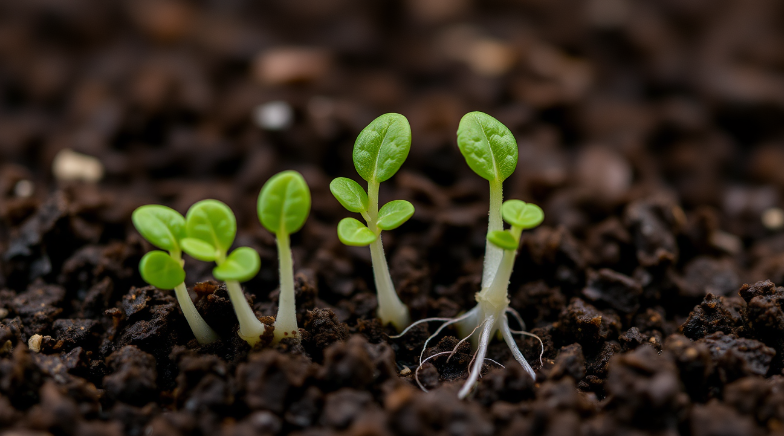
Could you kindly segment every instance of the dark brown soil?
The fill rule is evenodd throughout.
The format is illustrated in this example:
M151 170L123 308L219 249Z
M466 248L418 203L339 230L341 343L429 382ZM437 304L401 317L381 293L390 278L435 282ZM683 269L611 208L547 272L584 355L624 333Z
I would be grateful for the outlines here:
M33 0L0 2L0 432L4 435L425 435L756 435L784 433L784 286L784 185L784 4L776 1L476 0L346 1ZM456 399L472 352L466 344L447 362L446 355L432 359L418 371L426 394L413 381L421 346L437 324L416 328L400 340L374 319L376 302L368 249L340 245L334 227L347 213L329 193L328 182L337 175L357 178L350 158L354 138L367 123L384 112L401 112L411 121L414 145L401 171L381 188L382 201L405 198L417 207L411 222L383 236L392 276L414 319L455 316L473 306L481 275L489 188L463 161L454 141L459 117L471 110L483 110L507 124L519 140L520 160L516 172L505 184L505 196L541 204L547 216L542 226L525 234L510 286L511 305L545 344L541 365L539 341L524 337L518 344L538 374L532 381L500 340L490 346L485 372L469 400ZM275 242L256 219L256 198L265 180L282 169L300 170L311 187L314 207L306 226L292 238L301 342L251 348L236 336L237 323L225 289L212 280L209 264L186 259L187 281L201 313L223 340L203 347L195 341L172 294L144 286L136 266L150 246L132 229L130 213L144 203L167 204L184 213L197 199L218 198L234 208L239 226L237 245L251 246L262 255L261 273L243 286L257 313L268 324L276 313L278 276ZM54 157L65 148L99 158L105 173L99 183L67 181L52 175ZM293 110L291 124L275 131L254 122L255 107L280 99ZM424 355L451 350L460 339L449 329Z

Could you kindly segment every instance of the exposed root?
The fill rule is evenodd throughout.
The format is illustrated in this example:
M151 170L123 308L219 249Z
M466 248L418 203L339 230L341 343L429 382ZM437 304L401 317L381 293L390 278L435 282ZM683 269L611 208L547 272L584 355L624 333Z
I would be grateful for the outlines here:
M418 378L418 373L421 368L421 364L414 372L414 377L416 382L422 391L428 392L430 391L423 386ZM453 353L454 349L453 351L440 352L426 358L422 363L423 364L429 360L442 355L447 354ZM484 359L502 368L505 368L505 366L494 360L489 358Z
M457 344L453 349L450 355L447 359L448 363L451 358L456 352L459 346L462 344L472 336L476 331L478 329L484 325L487 321L487 320L483 321L483 322L473 329L471 333L467 336L460 340Z
M468 378L461 389L458 394L458 398L462 399L466 397L476 383L481 372L481 368L484 362L491 336L495 327L495 320L492 316L487 318L481 333L479 340L479 345L476 352L475 359L470 367Z

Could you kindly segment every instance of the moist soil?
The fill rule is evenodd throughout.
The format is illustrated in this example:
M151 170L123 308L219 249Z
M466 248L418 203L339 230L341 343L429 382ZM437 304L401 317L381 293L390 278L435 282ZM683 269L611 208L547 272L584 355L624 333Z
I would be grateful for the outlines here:
M473 1L350 2L341 0L190 2L186 1L0 2L0 431L8 435L283 435L615 435L758 435L784 432L784 280L784 144L783 7L778 1ZM454 144L459 117L471 110L483 110L507 124L518 139L520 158L516 173L505 182L505 196L541 204L546 214L544 225L524 234L509 290L510 300L536 338L521 336L518 345L537 373L533 381L514 360L502 340L492 342L479 384L466 401L456 399L473 352L464 343L450 360L440 355L417 368L423 343L439 324L421 325L398 339L375 319L376 301L368 248L344 247L336 237L336 223L348 214L329 193L328 182L339 175L358 179L351 161L352 142L361 129L382 112L401 112L411 121L414 145L400 172L381 187L381 200L407 199L417 208L410 222L383 235L392 278L413 319L456 316L472 307L480 280L487 222L488 185L468 168ZM300 170L312 189L313 205L308 223L292 240L301 342L251 348L236 336L237 324L224 287L211 279L211 265L186 258L187 283L199 311L223 339L202 347L194 340L173 295L143 284L136 267L149 246L131 226L130 213L144 203L168 204L183 213L197 200L214 197L230 204L238 218L237 245L257 249L263 262L258 276L244 284L247 299L264 322L270 324L277 308L277 258L274 239L256 219L256 198L264 181L283 169ZM105 172L100 183L69 181L52 176L53 157L65 147L99 158ZM258 104L285 100L293 117L290 125L259 125L253 114ZM424 351L425 357L453 349L460 338L449 328Z

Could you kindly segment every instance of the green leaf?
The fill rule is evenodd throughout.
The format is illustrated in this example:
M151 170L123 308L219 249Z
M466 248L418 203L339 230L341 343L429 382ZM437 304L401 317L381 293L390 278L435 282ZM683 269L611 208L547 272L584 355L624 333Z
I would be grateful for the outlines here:
M528 203L518 200L508 200L503 203L502 210L502 215L504 220L511 225L519 227L523 229L531 229L541 224L544 218L544 214L541 208L534 204Z
M278 234L290 234L296 232L304 225L309 213L311 202L310 191L303 177L298 172L289 170L277 174L268 180L262 188L258 200L258 215L262 225L271 232Z
M170 251L179 250L179 245L178 241L185 237L185 220L180 213L168 207L160 205L145 205L136 209L132 215L132 222L141 235L152 244L159 248Z
M459 148L470 168L479 175L489 181L496 180L500 182L509 177L515 170L518 158L518 150L516 141L510 130L496 119L482 112L470 112L461 119L457 133L457 141Z
M394 113L388 113L378 117L361 131L354 145L353 158L355 167L360 176L367 181L383 182L393 176L399 169L408 155L411 143L411 130L407 119L402 115Z
M414 207L410 202L403 200L395 200L386 204L379 210L377 226L383 230L391 230L397 228L411 218L415 211Z
M187 237L200 240L209 244L222 253L226 253L233 243L236 233L236 220L234 215L230 208L225 204L216 200L204 200L196 203L189 209L186 215L186 231Z
M369 204L368 196L364 189L354 180L342 177L340 177L333 180L330 184L330 190L343 207L351 212L360 213L367 211Z
M217 249L212 245L199 239L193 238L186 238L181 241L181 244L183 251L192 257L202 261L214 261L218 256Z
M185 281L185 272L181 264L165 252L156 250L148 253L142 258L139 265L139 269L142 277L146 282L162 290L171 290Z
M344 218L338 225L338 236L341 242L350 246L367 246L376 240L377 235L370 230L363 224L359 221L353 218Z
M509 231L492 231L487 235L487 239L492 243L498 247L505 250L516 250L518 246L519 242Z
M240 247L235 250L229 255L225 261L213 269L213 274L215 278L222 281L233 280L241 282L249 280L255 276L258 272L260 267L260 258L258 253L250 247Z

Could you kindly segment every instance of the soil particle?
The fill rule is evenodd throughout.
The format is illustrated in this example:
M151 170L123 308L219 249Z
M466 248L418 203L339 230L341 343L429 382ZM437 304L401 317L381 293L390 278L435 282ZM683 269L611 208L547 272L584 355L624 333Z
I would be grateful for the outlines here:
M745 376L763 376L767 374L772 360L776 353L775 350L756 340L744 338L739 338L735 335L726 335L718 331L697 341L707 347L716 366L715 370L720 381L725 384Z
M368 409L374 404L372 395L368 392L344 388L329 394L325 397L323 410L320 420L322 424L338 430L344 429L348 427L361 415L368 413Z
M12 309L20 318L24 326L23 334L24 332L23 341L35 334L44 334L49 332L56 316L63 312L61 305L65 296L65 289L59 286L53 285L45 285L41 282L37 282L26 291L16 296L11 303Z
M623 314L633 315L639 309L639 300L642 294L642 286L632 278L608 269L602 269L596 272L589 271L586 287L583 289L582 294L589 299L595 302L599 302L603 305L611 308Z
M293 401L301 395L305 381L312 376L313 370L310 363L304 357L296 355L285 355L273 350L264 350L258 353L250 354L246 363L242 363L237 367L234 397L239 404L251 411L260 410L269 410L279 415L290 406Z
M784 318L784 287L777 287L770 281L758 282L753 285L744 284L739 290L739 294L747 303L746 309L743 315L744 324L754 336L776 351L776 355L773 362L773 369L777 371L784 367Z
M678 335L671 335L665 341L664 348L674 360L675 364L678 368L681 382L687 392L694 401L703 401L707 394L709 383L709 376L713 373L714 364L711 358L710 352L706 344L699 342L695 342L684 336Z
M553 366L549 371L548 378L552 380L558 380L565 377L571 377L574 381L579 381L586 375L586 362L580 344L576 343L561 348Z
M317 309L309 310L305 315L301 330L302 334L302 343L305 348L313 360L319 362L322 360L323 352L328 346L338 341L343 341L347 340L349 336L348 327L344 324L339 322L334 312L329 309Z
M474 397L479 403L487 407L498 401L513 403L518 403L522 401L529 400L534 397L534 388L535 382L527 372L515 361L510 358L505 368L493 368L487 374L482 377L481 381L477 387Z
M621 324L618 317L600 311L580 298L573 298L568 305L560 314L556 332L559 343L567 343L578 342L586 350L594 350L606 341L617 338Z
M132 405L141 406L156 400L157 390L157 375L155 358L150 354L146 353L133 345L126 345L108 356L106 361L112 372L104 378L103 383L109 399L126 403Z
M39 401L39 388L43 383L43 375L37 366L34 362L30 352L24 344L20 344L15 347L11 356L0 360L0 392L5 397L9 399L16 409L25 410Z
M172 358L178 361L179 373L177 379L177 386L174 392L174 399L179 409L196 414L214 413L221 415L225 413L228 406L232 404L231 390L226 378L228 372L226 362L216 356L210 355L200 355L189 351L179 346L172 351Z
M90 319L58 319L53 324L53 333L57 342L52 350L58 350L69 351L74 348L79 347L92 350L96 349L100 340L101 326L97 321Z
M695 436L747 435L752 436L762 434L754 424L752 419L746 416L741 416L733 408L720 404L715 399L703 405L701 404L696 404L691 411L690 422L690 426L691 434Z
M683 212L677 204L665 196L658 196L638 200L629 204L624 211L624 224L629 229L636 251L638 262L644 267L649 267L674 263L678 258L678 249L675 236L681 226L685 225L685 217Z
M566 304L566 300L559 288L549 288L543 280L527 283L519 288L516 292L512 292L510 298L510 305L518 310L524 320L533 320L532 326L538 326L546 322L551 322L557 320L558 316Z
M744 309L744 302L740 299L736 297L730 297L716 296L712 293L708 293L702 302L696 306L680 329L684 335L694 340L702 338L712 333L719 332L730 334L738 334L743 326L742 313Z

